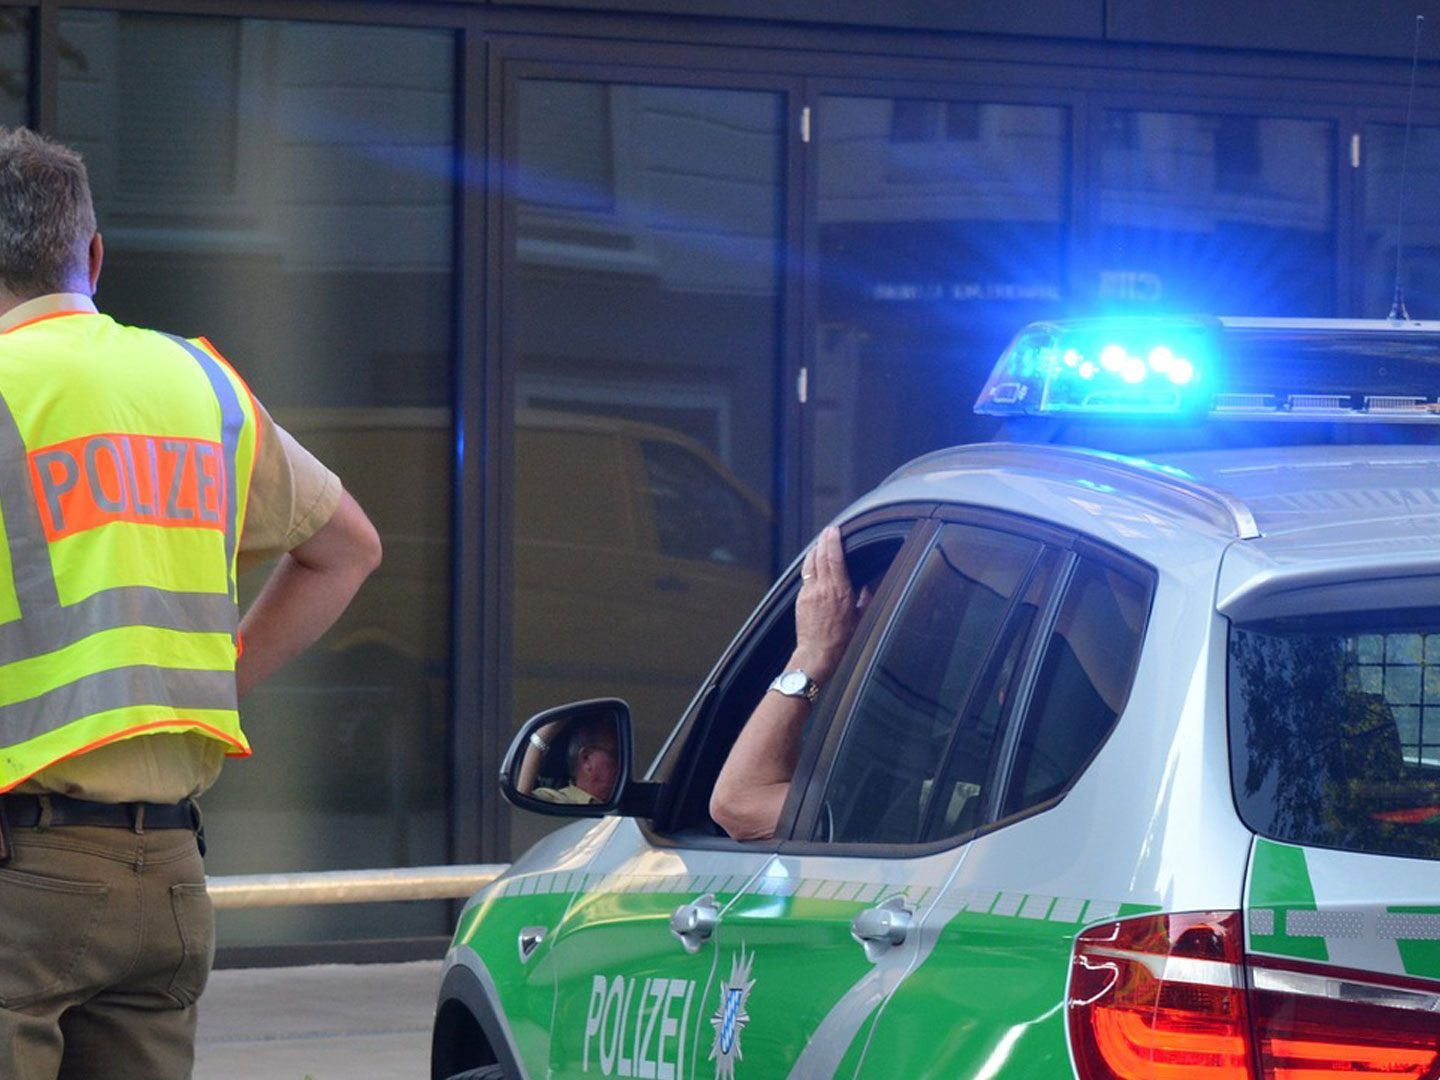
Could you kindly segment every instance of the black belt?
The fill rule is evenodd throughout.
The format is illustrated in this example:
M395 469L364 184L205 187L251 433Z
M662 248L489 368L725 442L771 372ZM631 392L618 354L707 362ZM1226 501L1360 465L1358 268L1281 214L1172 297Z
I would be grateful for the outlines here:
M190 800L171 804L139 803L107 803L84 800L56 794L42 796L25 794L7 794L0 797L0 807L9 826L23 828L73 826L93 826L122 828L135 830L183 828L198 831L200 827L199 808Z

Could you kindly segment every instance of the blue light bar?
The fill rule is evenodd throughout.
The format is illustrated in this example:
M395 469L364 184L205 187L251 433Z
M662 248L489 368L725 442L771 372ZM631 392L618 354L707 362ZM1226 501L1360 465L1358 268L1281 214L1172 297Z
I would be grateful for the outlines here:
M1035 323L1023 329L1000 358L974 407L976 412L1000 416L1191 419L1222 416L1233 419L1378 421L1409 422L1440 420L1440 323L1339 320L1272 320L1189 316L1173 318L1082 319Z

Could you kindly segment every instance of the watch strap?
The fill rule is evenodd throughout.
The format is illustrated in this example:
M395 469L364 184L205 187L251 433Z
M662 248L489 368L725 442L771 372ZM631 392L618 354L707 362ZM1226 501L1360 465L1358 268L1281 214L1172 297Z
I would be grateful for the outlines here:
M800 698L812 703L817 699L821 686L803 670L798 668L783 672L771 682L769 689L790 697Z

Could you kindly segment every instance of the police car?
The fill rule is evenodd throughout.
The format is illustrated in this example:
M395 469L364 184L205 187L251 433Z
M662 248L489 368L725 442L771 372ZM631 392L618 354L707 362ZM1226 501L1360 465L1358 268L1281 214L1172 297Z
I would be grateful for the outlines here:
M580 702L536 717L518 732L501 780L516 805L578 819L535 846L465 907L447 957L434 1032L433 1077L639 1077L656 1080L919 1076L1109 1080L1433 1080L1440 1072L1440 454L1440 323L1195 318L1034 324L1020 334L998 363L976 407L1007 419L999 442L940 451L907 465L839 517L851 579L877 583L841 667L812 706L794 782L774 841L732 842L708 817L709 792L732 741L792 649L799 561L775 585L704 682L648 775L633 773L628 708L617 699ZM598 724L615 734L619 776L608 801L559 805L526 794L525 769L565 785L555 743Z

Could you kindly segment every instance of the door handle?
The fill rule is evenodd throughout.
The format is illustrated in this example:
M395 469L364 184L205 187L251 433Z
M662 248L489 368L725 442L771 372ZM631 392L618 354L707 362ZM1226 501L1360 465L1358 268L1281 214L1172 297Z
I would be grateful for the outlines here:
M673 912L669 924L672 932L689 953L695 953L712 934L718 922L719 910L713 894L706 894L693 902L682 905Z
M904 898L897 895L887 899L876 906L859 913L852 922L852 935L863 947L867 956L872 962L877 961L888 950L903 943L914 924L913 911L906 907Z

